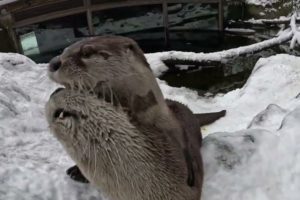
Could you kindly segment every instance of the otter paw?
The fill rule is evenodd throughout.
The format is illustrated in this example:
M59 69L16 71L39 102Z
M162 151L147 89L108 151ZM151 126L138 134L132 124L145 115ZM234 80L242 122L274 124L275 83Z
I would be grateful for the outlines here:
M67 175L71 177L70 178L78 182L85 183L89 183L89 182L84 176L81 172L79 168L77 167L79 166L74 165L76 166L74 166L70 168L66 171Z

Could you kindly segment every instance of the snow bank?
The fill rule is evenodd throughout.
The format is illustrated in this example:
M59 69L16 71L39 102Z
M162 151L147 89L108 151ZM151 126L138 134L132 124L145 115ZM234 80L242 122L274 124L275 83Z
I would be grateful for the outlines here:
M212 133L205 137L202 151L204 162L205 178L203 192L203 199L216 200L228 199L233 200L280 200L284 199L293 200L299 199L299 193L300 181L297 177L300 172L300 154L299 150L300 134L300 58L287 55L277 55L272 57L259 60L246 84L242 88L214 98L201 98L194 96L192 92L181 89L168 88L166 92L170 94L171 90L173 99L180 99L187 103L194 110L214 111L217 107L227 109L227 116L203 130L207 133ZM181 96L177 96L180 90Z
M49 132L47 123L44 114L44 104L48 100L49 96L57 86L49 80L46 74L46 69L44 65L38 65L24 56L13 54L0 54L0 158L0 199L13 200L34 200L41 199L70 200L78 200L95 199L95 196L99 196L95 190L88 186L71 181L65 174L65 170L73 164L57 141L52 136Z
M227 113L226 117L221 119L209 126L203 128L203 132L205 135L213 132L234 131L244 130L248 127L255 116L260 112L265 109L271 104L275 104L287 109L293 109L294 107L292 101L300 92L300 58L284 54L281 54L267 58L261 58L257 63L253 70L251 75L246 83L242 88L229 92L226 94L220 94L213 98L198 97L197 92L183 88L175 88L168 86L165 82L160 81L163 92L166 98L177 100L186 104L195 112L211 112L226 109Z
M228 113L225 117L211 125L203 128L203 133L206 135L202 149L205 169L205 179L203 191L203 200L219 200L223 199L238 200L260 200L299 199L300 179L296 178L300 171L300 154L298 148L300 140L300 106L300 58L287 55L278 55L268 58L260 59L244 87L212 98L199 97L196 93L185 88L171 88L162 81L158 81L165 96L187 104L195 112L206 112L227 109ZM100 194L89 185L75 183L65 175L65 170L73 164L60 145L49 132L44 115L44 105L50 94L58 86L47 79L45 65L37 65L26 57L15 54L0 54L0 195L0 199L15 200L50 199L64 200L101 199Z

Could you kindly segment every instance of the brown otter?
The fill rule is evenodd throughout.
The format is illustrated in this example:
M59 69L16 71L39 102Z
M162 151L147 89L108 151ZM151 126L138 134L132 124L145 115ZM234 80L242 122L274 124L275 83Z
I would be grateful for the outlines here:
M75 161L85 177L95 186L103 191L111 200L148 200L152 199L159 200L199 200L201 191L202 177L202 165L198 164L199 149L193 149L198 152L194 154L188 153L191 164L191 166L186 166L186 155L177 144L170 135L153 126L142 125L131 121L127 113L120 110L112 104L97 98L96 96L79 93L65 89L60 89L51 96L46 106L46 116L52 132L62 144L70 156ZM196 133L186 136L191 138L196 147L200 144L200 139L197 126L189 128ZM190 177L189 173L190 167L193 168L193 175Z
M201 114L198 120L186 106L174 101L164 99L160 89L150 68L141 50L135 42L129 38L114 36L104 36L91 38L78 42L65 49L63 53L58 57L54 58L49 65L49 74L50 78L72 90L78 90L85 93L94 93L101 99L112 104L116 108L122 108L127 114L131 123L136 124L141 127L152 127L158 130L155 134L160 133L166 136L173 145L175 144L180 151L179 157L183 156L185 159L185 167L187 171L186 184L192 188L197 188L200 196L203 175L201 156L199 150L201 146L201 138L200 125L208 124L225 115L225 111L217 113ZM71 178L85 180L80 174L80 171L76 166L67 171ZM160 182L162 185L168 183Z

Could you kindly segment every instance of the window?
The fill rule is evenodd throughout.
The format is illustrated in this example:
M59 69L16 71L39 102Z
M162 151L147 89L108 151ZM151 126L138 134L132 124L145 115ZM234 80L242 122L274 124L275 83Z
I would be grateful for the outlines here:
M36 61L43 62L47 62L53 57L57 55L67 46L83 38L84 37L88 36L88 30L86 14L74 15L47 21L15 29L20 40L21 46L24 53Z
M33 55L40 54L40 53L35 32L30 32L25 34L24 34L20 36L21 45L24 53L24 55L29 56Z
M94 12L92 20L96 35L103 35L110 34L121 35L129 37L139 42L143 49L147 49L149 51L156 51L161 50L164 46L164 41L165 39L163 17L162 10L162 6L160 3L159 5L155 5L124 7L105 10Z
M175 4L168 4L168 20L169 28L170 48L175 50L190 51L203 51L203 44L212 45L211 42L217 42L219 39L213 40L214 34L217 39L219 34L211 32L211 30L218 30L218 4L212 4L190 3L177 3Z

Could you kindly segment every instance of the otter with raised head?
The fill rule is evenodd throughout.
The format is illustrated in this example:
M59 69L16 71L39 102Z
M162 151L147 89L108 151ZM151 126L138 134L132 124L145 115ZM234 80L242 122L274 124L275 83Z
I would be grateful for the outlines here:
M98 96L99 101L105 102L117 111L127 115L128 124L135 127L141 135L148 135L153 143L152 146L159 152L166 152L155 159L162 160L164 167L168 169L172 162L177 163L181 167L170 169L173 173L166 173L166 176L170 176L169 181L161 180L157 177L153 177L145 182L136 182L144 187L140 192L147 189L154 191L154 187L147 185L154 181L162 188L175 186L173 190L185 195L185 197L165 196L165 198L151 198L147 195L143 198L133 193L130 199L180 199L195 200L200 198L203 178L202 161L200 150L202 139L200 129L200 125L208 124L225 115L225 110L217 113L201 114L198 118L187 107L177 102L169 100L165 100L152 72L146 60L142 51L134 41L128 38L116 36L105 36L86 39L76 43L65 49L61 55L51 60L48 73L52 80L63 85L71 91L78 91L89 96L94 94ZM84 180L80 175L81 171L87 178L90 182L95 183L92 176L86 176L88 169L79 166L80 171L76 166L67 171L70 173L72 178ZM173 186L168 185L172 182L174 174L180 177L184 177L185 181L179 188L175 181ZM143 168L137 168L141 171L136 170L135 177L148 172L143 170ZM164 145L155 145L157 141L159 144L161 139L155 141L156 138L164 138ZM131 175L121 174L115 173L119 176L127 176L121 179L131 179ZM149 149L137 143L135 145L140 146L140 152ZM109 165L110 160L101 159L101 161ZM114 120L116 128L123 127ZM147 162L148 158L138 160L143 163ZM121 185L128 184L127 182L117 181ZM174 157L167 158L170 152ZM162 164L159 164L157 169L160 170ZM124 167L127 169L133 166L132 165ZM132 156L135 157L135 152L132 151ZM162 191L158 190L154 192L160 193ZM159 175L153 172L153 176ZM95 123L99 120L95 118ZM171 151L168 146L172 146ZM121 147L118 151L123 151ZM99 188L104 186L99 184ZM156 195L166 195L164 193ZM187 189L191 192L186 193ZM129 132L132 129L128 127Z

